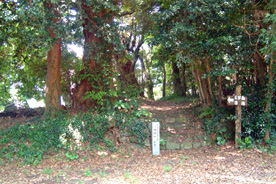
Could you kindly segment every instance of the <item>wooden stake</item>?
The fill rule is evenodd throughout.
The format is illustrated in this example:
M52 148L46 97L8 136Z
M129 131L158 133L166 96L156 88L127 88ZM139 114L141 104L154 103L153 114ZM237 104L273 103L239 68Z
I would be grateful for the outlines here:
M237 119L235 122L235 148L238 148L238 140L242 139L241 138L241 116L242 112L241 109L241 105L237 105L236 108L236 114L238 118ZM240 85L239 84L236 88L235 95L237 96L241 96L241 92L242 86Z

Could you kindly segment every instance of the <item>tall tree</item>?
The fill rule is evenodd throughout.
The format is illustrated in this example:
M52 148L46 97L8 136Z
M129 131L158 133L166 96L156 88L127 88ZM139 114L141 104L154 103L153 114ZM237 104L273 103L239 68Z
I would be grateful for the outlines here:
M49 32L53 41L53 44L51 45L47 55L47 72L46 93L46 113L48 113L53 110L60 110L61 108L60 97L61 99L61 85L60 81L61 75L61 38L58 38L55 32L55 28L51 26L48 27L48 32ZM44 2L45 9L48 10L49 17L53 17L54 18L49 18L52 23L54 24L58 21L59 17L59 13L56 8L56 4L49 2L45 1L47 2Z
M171 61L172 67L172 74L173 80L174 94L178 95L182 95L183 91L180 75L180 70L175 60L173 60Z
M84 10L80 12L83 19L83 31L85 42L84 47L84 51L83 60L84 68L80 74L81 81L75 88L73 93L73 102L72 107L75 109L83 109L92 107L98 104L103 105L102 99L108 97L113 87L112 65L114 46L113 42L114 40L114 35L116 35L116 28L114 28L114 17L118 9L119 1L111 1L103 3L91 1L87 0L88 1L82 1L78 11Z

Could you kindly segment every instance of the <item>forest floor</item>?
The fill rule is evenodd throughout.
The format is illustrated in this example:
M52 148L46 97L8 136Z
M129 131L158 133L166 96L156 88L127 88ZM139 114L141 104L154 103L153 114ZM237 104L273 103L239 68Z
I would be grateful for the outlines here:
M257 149L249 149L245 150L235 149L233 142L228 142L223 146L212 145L196 148L181 150L161 150L161 154L157 156L153 156L150 148L138 148L130 144L124 144L120 145L118 153L113 153L102 151L83 151L79 153L78 159L68 161L63 153L52 155L41 164L34 166L27 165L21 166L15 163L4 164L0 164L0 183L35 183L39 184L66 183L108 184L125 183L149 184L160 183L240 183L276 183L276 158L275 153L264 153ZM189 103L177 104L167 101L145 101L142 107L156 115L173 117L176 112L178 114L191 107ZM6 127L5 119L1 119L0 127ZM26 121L23 117L22 121Z

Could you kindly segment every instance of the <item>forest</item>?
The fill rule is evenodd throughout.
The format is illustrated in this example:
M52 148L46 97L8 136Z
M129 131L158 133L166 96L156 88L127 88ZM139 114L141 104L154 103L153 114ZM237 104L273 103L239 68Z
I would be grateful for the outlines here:
M83 140L93 144L103 142L108 148L113 149L114 143L106 137L106 132L115 130L127 131L136 138L142 145L146 135L141 132L145 125L138 119L150 115L146 111L139 109L139 99L145 98L153 100L179 98L197 101L201 111L194 113L203 120L203 128L207 134L220 133L222 139L233 139L233 121L238 118L235 114L235 106L227 105L227 97L235 95L236 86L242 85L242 95L247 97L247 106L243 107L241 120L242 128L240 144L244 147L263 143L276 150L276 97L275 59L276 45L276 0L178 0L174 1L166 0L54 0L0 0L0 110L4 111L5 107L12 103L20 102L22 108L28 106L29 99L44 100L46 110L36 124L17 125L9 129L1 130L0 155L6 159L15 158L13 153L17 152L17 157L28 163L40 162L46 152L72 148L69 139L64 145L59 136L70 134L68 125L80 128ZM72 48L83 49L83 55L78 55L77 50ZM70 111L71 117L65 114ZM28 144L26 140L33 142Z

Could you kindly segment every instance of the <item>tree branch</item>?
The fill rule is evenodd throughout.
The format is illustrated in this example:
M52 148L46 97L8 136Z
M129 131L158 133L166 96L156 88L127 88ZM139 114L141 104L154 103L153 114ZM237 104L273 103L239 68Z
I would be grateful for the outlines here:
M131 15L136 11L134 10L130 11L132 12L127 11L123 12L120 14L117 15L120 17L122 17L127 15Z
M6 83L6 78L1 75L0 76L1 78L5 80Z

